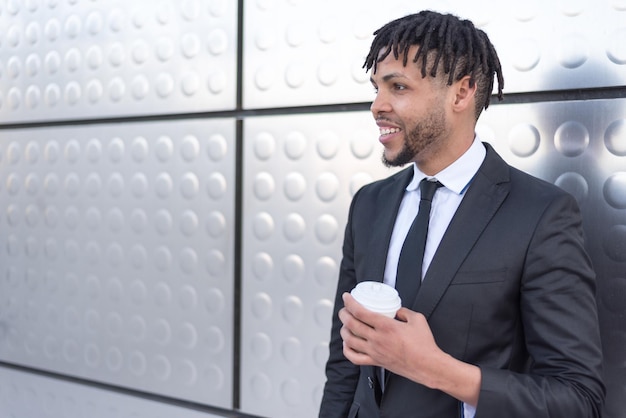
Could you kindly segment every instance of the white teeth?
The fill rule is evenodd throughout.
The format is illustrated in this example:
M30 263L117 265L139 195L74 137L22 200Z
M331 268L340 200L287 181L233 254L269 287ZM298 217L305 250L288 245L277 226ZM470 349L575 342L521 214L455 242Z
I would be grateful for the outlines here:
M400 132L400 129L398 128L381 128L380 130L380 134L382 135L386 135L394 133Z

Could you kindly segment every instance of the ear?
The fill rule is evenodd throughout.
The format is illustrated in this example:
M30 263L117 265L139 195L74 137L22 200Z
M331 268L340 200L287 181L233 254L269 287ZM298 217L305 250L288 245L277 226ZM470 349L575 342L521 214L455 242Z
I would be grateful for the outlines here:
M474 82L468 74L458 81L453 84L453 90L454 96L453 107L455 111L460 112L470 109L474 113L475 95L477 87L475 81Z

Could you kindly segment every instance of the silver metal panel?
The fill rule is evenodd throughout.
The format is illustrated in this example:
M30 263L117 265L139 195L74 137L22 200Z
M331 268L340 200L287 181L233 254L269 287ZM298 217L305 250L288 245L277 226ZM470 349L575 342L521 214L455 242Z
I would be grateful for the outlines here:
M412 1L388 0L383 8L376 0L345 1L339 2L330 0L277 2L247 0L245 4L244 63L244 106L248 108L280 107L336 103L367 102L374 98L368 76L361 67L370 45L373 31L390 20L423 9L430 9L452 13L471 20L486 31L499 53L502 63L507 92L520 92L623 85L626 81L626 26L626 5L621 1L604 1L592 3L583 1L538 1L504 2L451 0L444 2L437 0Z
M249 118L245 120L243 203L243 250L241 394L241 407L244 412L277 418L316 417L324 381L324 367L328 354L327 342L329 337L332 311L347 212L352 195L364 184L392 173L380 163L381 150L377 142L378 130L368 112Z
M626 305L626 100L598 100L592 101L542 103L496 106L487 110L481 118L478 131L482 138L493 144L498 151L509 163L561 187L576 197L582 210L588 247L597 275L598 305L605 363L605 381L607 392L605 418L620 418L624 416L624 395L626 391Z
M73 383L4 368L0 367L0 411L5 418L13 417L34 418L76 418L80 417L101 418L124 418L128 417L139 418L219 418L219 416L165 404L140 398Z
M4 122L90 118L231 109L235 107L236 71L237 2L226 0L159 0L105 1L3 1L0 7L0 119Z
M0 278L0 360L227 408L232 407L233 325L234 119L219 119L96 125L0 131Z

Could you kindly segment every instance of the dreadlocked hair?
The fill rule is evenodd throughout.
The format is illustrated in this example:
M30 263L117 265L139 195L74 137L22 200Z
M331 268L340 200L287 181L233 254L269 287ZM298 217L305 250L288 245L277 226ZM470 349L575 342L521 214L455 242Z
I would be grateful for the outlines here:
M431 11L421 11L421 12L403 17L390 22L374 32L374 39L363 67L376 73L377 65L392 53L396 60L402 56L404 66L408 64L410 48L415 45L420 46L411 61L421 66L422 77L437 77L440 64L447 79L448 86L469 74L472 87L476 82L476 118L489 106L491 93L494 86L494 72L497 77L498 87L497 98L503 100L502 90L504 83L500 61L494 48L485 32L475 27L471 21L462 19L450 14L442 14Z

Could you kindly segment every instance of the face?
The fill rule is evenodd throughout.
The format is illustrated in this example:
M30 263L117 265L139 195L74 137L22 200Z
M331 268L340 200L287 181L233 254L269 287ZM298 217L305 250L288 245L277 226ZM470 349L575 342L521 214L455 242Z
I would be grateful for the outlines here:
M376 97L370 108L380 130L380 142L385 146L382 159L386 166L401 166L414 161L419 163L433 157L445 144L449 131L445 106L447 90L444 82L428 75L423 79L419 66L410 61L405 68L401 59L397 61L391 54L378 64L376 72L371 74L371 81L376 91ZM409 57L414 56L417 47L413 47L409 53Z

